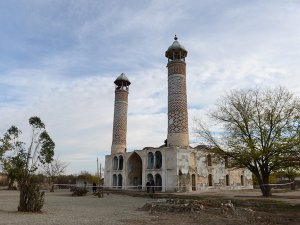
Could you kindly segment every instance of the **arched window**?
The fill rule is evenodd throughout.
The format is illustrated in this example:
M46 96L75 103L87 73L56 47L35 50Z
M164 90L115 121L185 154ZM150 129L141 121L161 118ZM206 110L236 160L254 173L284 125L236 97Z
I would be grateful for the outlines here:
M119 157L119 168L117 169L122 170L123 170L123 157L121 154Z
M120 173L118 176L118 186L117 184L118 188L122 188L122 176Z
M115 173L113 176L113 187L116 187L117 185L117 175Z
M229 186L230 184L229 179L229 175L227 173L226 178L226 186Z
M208 177L208 182L209 186L213 186L212 174L209 174Z
M196 178L195 174L192 174L192 191L196 191Z
M116 155L113 159L113 170L117 170L118 168L118 159Z
M156 169L160 169L162 166L162 155L160 151L156 151L155 154L155 167Z
M241 186L244 186L244 177L245 176L241 175Z
M210 154L208 154L207 157L207 166L212 166L212 158Z
M162 179L160 175L161 174L156 174L155 177L155 183L156 189L155 187L156 191L161 191L162 189Z
M154 156L152 152L149 152L148 155L148 163L147 168L149 169L153 169L154 165Z
M154 181L153 176L153 175L149 173L147 176L147 182L151 182L153 179Z

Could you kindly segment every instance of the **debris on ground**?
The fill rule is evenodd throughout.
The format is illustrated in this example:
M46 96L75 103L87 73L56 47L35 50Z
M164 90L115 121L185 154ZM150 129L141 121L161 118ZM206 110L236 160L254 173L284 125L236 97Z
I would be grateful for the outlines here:
M219 216L224 218L235 217L247 217L252 220L254 216L255 211L251 209L245 208L235 208L230 199L226 202L216 203L213 204L204 200L177 199L160 199L155 202L146 203L146 204L138 210L144 211L148 211L153 214L154 213L190 213L196 215L207 213Z
M235 209L231 201L232 200L228 200L228 202L226 203L221 203L221 208L220 206L221 210L221 213L224 214L228 212L229 211L232 213L236 212L235 211Z
M140 210L144 211L157 212L199 212L204 209L205 202L198 200L174 199L166 199L168 200L163 199L159 199L158 201L150 203L146 203Z

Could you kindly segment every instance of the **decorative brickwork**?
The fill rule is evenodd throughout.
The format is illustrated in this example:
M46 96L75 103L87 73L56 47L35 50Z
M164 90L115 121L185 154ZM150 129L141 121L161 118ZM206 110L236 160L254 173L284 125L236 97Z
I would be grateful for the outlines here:
M112 154L120 153L124 153L125 152L126 144L127 122L127 118L128 100L128 92L124 90L116 90L115 93L114 115L113 131L112 144L112 149L111 147Z
M115 93L115 101L123 101L127 103L128 101L128 91L124 90L116 90Z
M172 63L168 65L168 75L179 74L181 74L185 76L186 74L186 64L184 62L180 61L176 62L175 60L175 62L173 61Z
M172 61L168 63L168 142L170 146L188 146L189 139L188 136L188 118L187 105L186 82L186 65L184 61Z

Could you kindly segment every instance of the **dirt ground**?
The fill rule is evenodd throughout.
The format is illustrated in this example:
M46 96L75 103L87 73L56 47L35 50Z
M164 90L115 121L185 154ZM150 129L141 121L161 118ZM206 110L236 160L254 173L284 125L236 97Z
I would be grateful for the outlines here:
M167 194L155 194L152 199L148 194L140 192L136 193L116 194L105 195L104 198L99 198L89 194L83 197L71 197L71 193L66 190L58 190L53 193L46 193L45 205L41 213L21 213L16 211L18 203L18 192L0 190L0 224L24 224L41 225L56 224L69 225L84 224L119 224L127 225L150 224L172 225L175 224L183 225L188 224L203 224L214 225L222 224L226 225L255 224L261 225L274 224L279 224L300 225L300 191L279 191L271 198L266 199L260 196L260 191L234 191L187 193ZM235 209L225 208L220 203L227 204L230 199Z

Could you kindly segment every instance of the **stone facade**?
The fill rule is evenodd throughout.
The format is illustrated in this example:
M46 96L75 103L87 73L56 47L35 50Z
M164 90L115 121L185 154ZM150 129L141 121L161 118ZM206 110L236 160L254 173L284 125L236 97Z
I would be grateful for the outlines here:
M186 64L185 59L187 52L183 46L177 41L177 36L175 40L165 53L168 60L168 132L166 145L157 148L149 147L131 152L126 152L127 109L128 105L128 87L130 83L126 76L121 74L114 83L116 84L113 132L113 139L112 143L111 154L105 157L105 162L104 185L110 188L132 189L139 190L146 190L147 182L154 180L156 191L171 192L176 192L197 191L215 189L249 189L253 188L252 181L252 175L247 169L230 167L230 164L227 159L222 159L216 156L206 146L200 146L193 148L189 146L188 118L187 103L186 80Z
M168 192L182 192L193 191L214 190L218 189L222 190L239 189L252 189L252 174L246 168L239 168L229 167L225 165L225 159L220 159L216 157L205 147L201 147L181 149L176 147L163 147L157 148L147 148L123 154L111 155L106 156L105 163L105 186L126 189L146 190L146 182L152 179L155 181L157 191ZM121 169L117 166L113 168L114 158L117 165L119 159L123 160ZM209 158L211 158L211 163L208 164Z

